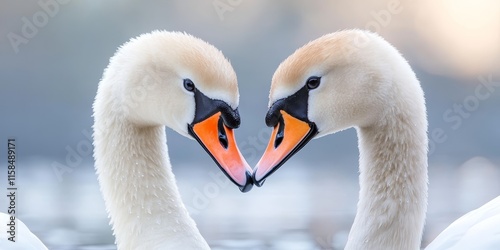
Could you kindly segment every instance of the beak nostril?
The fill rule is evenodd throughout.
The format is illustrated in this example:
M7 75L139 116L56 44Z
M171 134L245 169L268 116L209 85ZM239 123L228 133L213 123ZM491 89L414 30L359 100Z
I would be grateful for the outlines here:
M218 138L221 145L226 149L228 148L228 141L226 133L224 126L222 117L220 117L218 123Z
M228 143L227 139L225 135L219 135L219 141L224 148L227 149L228 147Z
M284 136L284 126L285 126L283 118L280 118L279 124L276 126L279 126L278 129L274 143L274 148L280 147L278 146L282 143Z

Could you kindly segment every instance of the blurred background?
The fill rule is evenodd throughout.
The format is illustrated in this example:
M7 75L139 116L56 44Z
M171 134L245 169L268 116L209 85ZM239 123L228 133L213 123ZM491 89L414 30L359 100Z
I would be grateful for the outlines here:
M500 194L500 2L495 0L351 1L227 0L163 1L32 0L32 1L0 1L0 188L6 192L6 140L11 137L16 137L18 162L18 215L50 249L116 249L94 170L90 136L93 122L91 106L103 71L116 48L131 38L153 30L186 31L218 47L230 60L238 76L242 125L236 132L240 148L250 164L255 165L266 146L270 133L264 122L270 80L278 64L300 46L324 34L343 29L358 28L376 31L401 51L415 71L426 94L429 123L429 205L422 246L426 246L436 235L457 218ZM267 181L266 185L243 194L223 176L210 158L196 142L167 130L170 157L183 199L202 233L214 249L343 249L355 213L358 196L358 151L355 130L350 130L312 141ZM6 196L0 199L0 212L7 212Z

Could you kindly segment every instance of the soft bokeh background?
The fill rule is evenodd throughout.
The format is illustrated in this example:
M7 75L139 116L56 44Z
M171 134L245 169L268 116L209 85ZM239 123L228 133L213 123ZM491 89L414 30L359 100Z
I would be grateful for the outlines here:
M500 194L500 2L495 0L353 1L226 0L164 1L62 1L47 12L42 6L52 0L0 2L0 184L2 190L6 190L6 141L9 136L17 138L18 162L18 216L52 249L88 249L94 245L98 249L114 249L113 239L93 167L89 136L92 124L91 105L103 70L117 47L132 37L157 29L185 31L214 44L229 58L238 75L241 96L239 109L244 122L236 134L241 149L251 165L256 163L267 142L270 131L264 123L270 79L278 64L301 45L324 34L346 28L361 28L376 31L397 47L412 65L426 93L431 141L429 163L429 206L423 242L423 247L455 219ZM358 195L357 166L358 149L355 131L350 130L313 141L268 180L265 186L244 194L225 179L210 158L197 143L167 130L171 159L184 201L205 237L215 249L342 249L354 217ZM29 38L16 45L11 41L15 35L23 36L23 29L34 17L38 25L35 30L24 28ZM62 174L53 169L59 163L72 169ZM0 211L6 212L6 196L0 199Z

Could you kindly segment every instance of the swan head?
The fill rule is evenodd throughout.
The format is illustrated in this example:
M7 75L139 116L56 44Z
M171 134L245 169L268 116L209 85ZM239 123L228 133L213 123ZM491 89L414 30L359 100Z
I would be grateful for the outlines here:
M206 151L230 180L245 192L252 188L251 169L238 148L235 139L233 130L240 126L240 118L238 110L239 95L236 75L230 63L218 49L204 41L184 33L158 31L146 34L131 40L120 48L111 60L101 84L100 89L112 88L110 92L116 102L111 106L125 119L138 126L166 126L186 137L196 140Z
M297 50L280 64L273 76L269 99L269 109L265 119L267 125L274 128L268 145L264 154L256 166L253 176L255 185L261 186L268 176L278 169L282 164L312 139L316 138L352 127L358 127L369 126L380 120L390 103L387 99L393 97L390 93L396 87L392 85L394 71L398 71L400 67L396 65L402 57L392 46L376 34L367 31L355 30L346 30L323 36L310 42ZM402 71L409 70L403 67ZM410 68L408 73L413 74Z

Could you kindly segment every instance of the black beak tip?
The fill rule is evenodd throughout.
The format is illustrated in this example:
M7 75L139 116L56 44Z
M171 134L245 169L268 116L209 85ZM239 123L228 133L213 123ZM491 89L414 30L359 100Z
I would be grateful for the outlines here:
M249 192L253 187L254 182L253 181L252 175L247 171L246 174L246 179L247 181L244 186L239 186L240 191L243 193Z
M257 180L255 175L255 171L252 176L253 183L258 187L261 187L264 183L266 179L267 178L260 179L262 180Z

